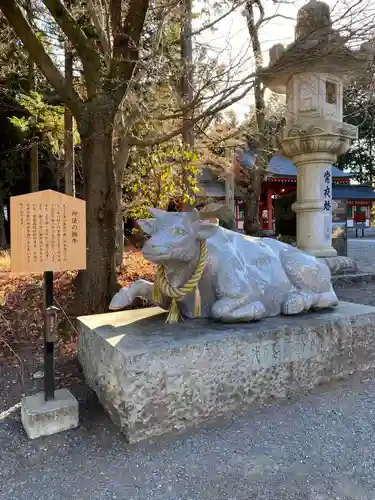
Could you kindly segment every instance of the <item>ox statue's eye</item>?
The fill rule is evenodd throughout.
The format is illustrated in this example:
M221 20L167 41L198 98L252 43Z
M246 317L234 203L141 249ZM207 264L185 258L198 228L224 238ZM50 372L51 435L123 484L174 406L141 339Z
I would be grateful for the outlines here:
M173 227L169 230L173 235L178 236L185 236L186 234L186 233L183 229L179 228L173 228Z

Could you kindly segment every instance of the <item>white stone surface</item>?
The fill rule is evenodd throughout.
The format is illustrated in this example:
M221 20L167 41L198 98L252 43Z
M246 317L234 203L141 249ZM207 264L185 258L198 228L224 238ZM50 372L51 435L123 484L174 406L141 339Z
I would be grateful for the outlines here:
M296 211L297 227L297 246L306 252L317 257L332 257L338 255L332 244L332 165L340 154L344 153L350 147L351 141L357 137L356 127L341 122L342 114L342 83L336 75L322 74L315 75L307 74L299 74L294 76L287 88L287 96L289 123L283 132L283 148L297 167L297 199L292 208ZM327 103L326 88L327 80L336 86L336 104Z
M297 226L297 246L306 252L317 257L332 257L338 254L332 246L332 210L333 206L332 193L332 166L338 155L342 154L349 149L351 143L357 136L357 128L329 117L302 117L283 129L282 141L284 152L295 163L297 170L297 198L293 208L296 212Z
M242 408L244 404L266 401L272 398L282 398L320 383L322 379L328 381L375 365L375 342L373 331L375 308L343 302L336 309L295 317L269 318L259 323L223 325L214 321L197 320L171 325L165 325L165 314L159 307L84 317L78 319L80 332L78 354L88 385L96 392L101 403L130 442L135 442L157 435L186 428Z
M297 199L292 208L296 211L297 233L297 245L300 249L318 257L327 257L336 256L337 252L332 246L332 166L332 155L328 154L319 154L320 161L316 159L318 155L306 154L295 156L294 160L297 168Z
M172 213L150 208L150 212L155 218L139 220L138 224L150 237L145 243L142 250L144 256L158 266L159 286L141 279L121 289L114 295L109 305L109 310L118 310L130 305L136 297L152 300L162 307L169 309L172 297L178 292L178 309L184 318L202 317L211 318L224 322L245 322L282 314L291 315L314 309L321 309L337 305L338 301L331 284L331 275L326 265L318 259L292 246L271 238L256 238L239 234L200 220L198 211ZM201 307L198 315L195 305L194 287L198 287ZM157 301L153 300L155 288L158 293ZM189 281L193 275L195 282Z
M262 75L263 82L269 88L278 93L286 93L286 123L282 135L282 145L284 154L294 162L297 168L297 200L294 206L297 216L297 246L316 257L333 257L337 253L330 243L332 219L331 181L322 183L322 174L328 171L339 155L345 153L357 136L356 127L343 122L343 99L344 87L368 68L372 56L370 47L361 46L360 50L353 50L346 46L344 38L333 27L329 7L323 2L310 1L298 11L294 43L284 49L278 45L270 49L270 64Z
M45 401L43 391L34 395L23 397L21 404L21 417L22 423L27 434L30 439L35 439L42 436L46 436L58 433L69 429L76 428L79 424L79 413L78 402L68 389L59 389L55 391L55 399L51 401Z
M286 96L287 108L286 119L288 124L294 123L300 116L331 117L342 122L343 114L342 104L343 96L343 79L339 75L315 72L305 72L293 75L286 86ZM327 87L327 83L336 86L336 99L334 103L328 102L326 93Z
M283 132L283 146L285 151L297 167L297 198L293 208L296 212L297 226L297 246L306 252L317 257L333 257L338 254L332 245L332 165L336 160L338 155L344 153L350 146L352 140L356 138L356 127L342 123L343 80L336 73L318 72L304 72L293 75L286 88L287 116L287 125ZM331 103L327 93L327 83L335 88L335 98Z

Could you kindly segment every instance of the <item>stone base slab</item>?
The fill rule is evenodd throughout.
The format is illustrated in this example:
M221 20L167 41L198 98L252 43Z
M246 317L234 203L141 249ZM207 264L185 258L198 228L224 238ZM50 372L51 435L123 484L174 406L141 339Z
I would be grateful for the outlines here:
M332 276L332 283L334 287L339 286L343 286L355 284L360 285L371 283L375 281L375 273L358 273L348 274L336 275Z
M77 427L79 423L79 419L78 402L68 389L59 389L55 391L55 399L51 401L45 401L43 391L34 395L23 397L21 404L21 420L25 430L29 438L33 439L54 434Z
M264 402L272 398L284 398L303 389L309 389L320 383L375 366L375 308L351 303L341 303L336 309L295 316L269 318L256 323L242 324L222 324L207 320L194 320L175 325L165 325L165 312L158 308L139 309L79 318L80 333L78 353L88 385L96 392L101 403L129 441L134 442L172 431L181 430L234 411L248 404Z

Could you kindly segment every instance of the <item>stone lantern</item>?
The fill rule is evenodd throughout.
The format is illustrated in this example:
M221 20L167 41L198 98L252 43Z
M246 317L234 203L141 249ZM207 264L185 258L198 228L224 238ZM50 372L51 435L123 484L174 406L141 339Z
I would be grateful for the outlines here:
M286 124L282 132L281 141L283 153L293 161L297 169L297 193L296 202L293 206L297 220L297 246L308 253L320 257L336 256L336 251L332 246L332 182L331 167L338 157L349 149L351 142L357 138L357 127L343 122L343 88L354 78L365 71L369 64L370 51L364 48L355 51L348 48L339 33L333 29L328 4L314 0L310 0L298 13L294 42L285 49L280 43L270 48L270 64L260 75L264 85L274 92L286 94Z

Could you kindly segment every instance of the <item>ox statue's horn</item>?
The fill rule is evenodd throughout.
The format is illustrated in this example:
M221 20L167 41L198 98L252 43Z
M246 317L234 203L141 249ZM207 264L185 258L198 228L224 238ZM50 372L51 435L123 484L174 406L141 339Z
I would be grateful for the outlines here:
M163 210L156 208L151 207L147 207L147 211L156 219L160 220L164 218L166 214L167 213Z

